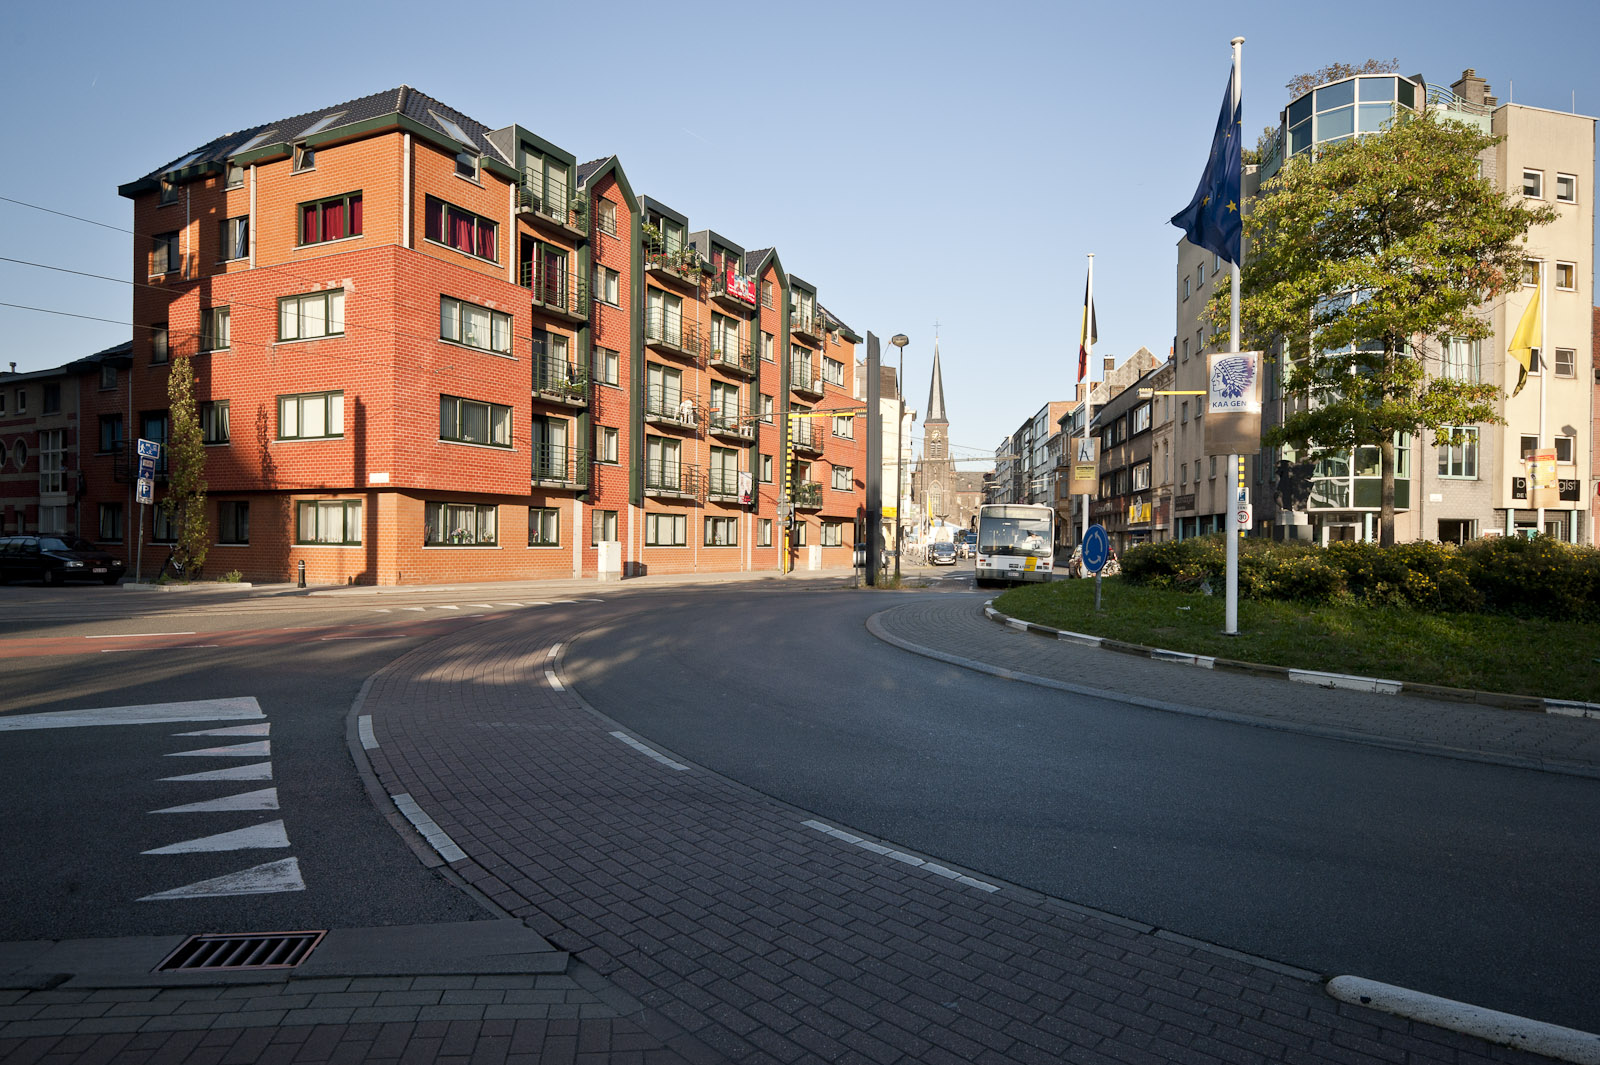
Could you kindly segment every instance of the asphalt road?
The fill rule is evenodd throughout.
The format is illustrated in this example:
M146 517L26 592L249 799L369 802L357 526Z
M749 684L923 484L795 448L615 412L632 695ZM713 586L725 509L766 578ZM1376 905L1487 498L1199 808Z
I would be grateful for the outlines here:
M1010 682L904 653L869 637L864 620L888 604L882 594L728 588L687 594L663 592L590 628L564 651L565 677L595 708L666 749L835 823L1065 899L1315 971L1354 974L1588 1030L1600 1029L1600 838L1588 829L1600 804L1600 782L1420 755L1150 710ZM977 610L982 597L954 591Z

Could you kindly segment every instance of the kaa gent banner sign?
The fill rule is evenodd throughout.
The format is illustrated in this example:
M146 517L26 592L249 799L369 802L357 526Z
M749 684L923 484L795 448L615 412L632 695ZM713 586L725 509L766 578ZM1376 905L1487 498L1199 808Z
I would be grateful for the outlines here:
M1233 352L1208 354L1208 405L1204 425L1204 452L1209 455L1251 454L1260 451L1262 352Z

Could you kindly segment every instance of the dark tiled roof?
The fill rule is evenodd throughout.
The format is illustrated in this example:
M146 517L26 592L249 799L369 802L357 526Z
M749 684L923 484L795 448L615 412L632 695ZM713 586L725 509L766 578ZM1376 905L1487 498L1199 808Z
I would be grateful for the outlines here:
M315 132L320 132L393 114L399 113L454 140L460 139L450 127L451 122L481 151L503 157L504 153L491 140L489 127L410 87L403 86L220 136L185 155L176 158L146 175L145 180L157 179L170 171L208 163L222 163L243 148L298 140L324 120L333 119Z
M749 274L754 274L762 263L771 255L774 249L769 247L745 252L744 260L744 273Z
M587 182L589 178L609 162L615 156L609 156L581 164L576 167L576 175L577 183L581 185Z
M818 311L830 329L838 329L856 335L854 330L819 302Z

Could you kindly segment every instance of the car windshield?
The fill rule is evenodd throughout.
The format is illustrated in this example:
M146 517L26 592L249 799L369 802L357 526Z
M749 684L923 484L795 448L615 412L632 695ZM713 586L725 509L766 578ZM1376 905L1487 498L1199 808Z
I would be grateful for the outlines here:
M66 551L73 550L76 548L70 548L66 542L58 538L48 537L40 538L39 545L41 550L48 551Z
M978 550L983 554L1049 556L1052 550L1049 540L1050 524L1048 519L1008 518L985 517L980 526Z

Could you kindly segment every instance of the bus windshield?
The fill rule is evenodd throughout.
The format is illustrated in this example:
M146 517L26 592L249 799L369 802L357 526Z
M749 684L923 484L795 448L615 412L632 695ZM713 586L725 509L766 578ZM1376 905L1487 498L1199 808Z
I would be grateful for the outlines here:
M978 531L978 551L983 554L1050 557L1053 549L1051 543L1052 531L1050 519L1027 516L1017 517L1005 517L986 512L981 518Z

